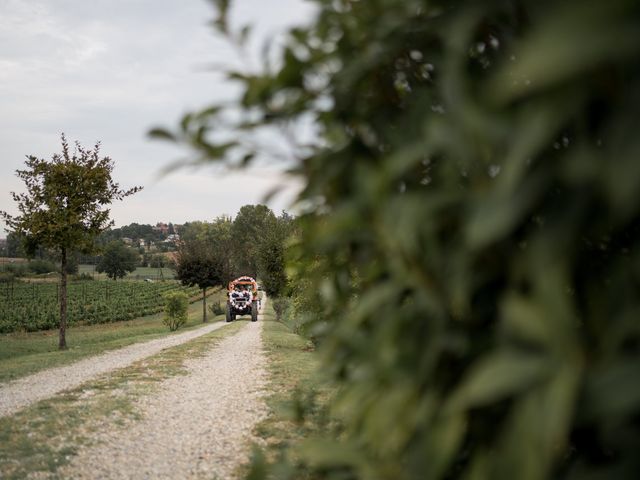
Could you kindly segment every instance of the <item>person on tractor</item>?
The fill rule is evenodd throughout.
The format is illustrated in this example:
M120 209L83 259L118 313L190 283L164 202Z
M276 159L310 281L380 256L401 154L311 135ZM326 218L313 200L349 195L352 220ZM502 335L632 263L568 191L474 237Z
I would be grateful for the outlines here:
M228 290L228 294L226 322L234 321L237 315L251 315L251 321L257 321L258 312L257 293L257 284L253 278L244 276L240 277L229 283Z

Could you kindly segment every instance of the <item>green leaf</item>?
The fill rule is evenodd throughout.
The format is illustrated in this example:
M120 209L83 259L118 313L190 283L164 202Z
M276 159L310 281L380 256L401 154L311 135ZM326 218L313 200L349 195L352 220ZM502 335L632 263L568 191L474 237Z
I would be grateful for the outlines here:
M311 438L302 441L298 446L296 450L301 460L316 468L333 468L346 467L357 468L366 465L365 459L360 451L354 445L348 444L334 440L328 440L316 438Z
M624 418L625 415L637 412L640 407L640 359L635 358L620 359L615 363L605 366L589 375L586 384L584 395L584 400L581 404L580 417L583 421L605 418Z
M561 2L545 14L546 21L542 22L524 39L514 53L516 61L512 64L506 64L494 78L492 86L493 95L501 101L507 101L523 96L538 92L542 89L564 81L573 76L584 75L603 62L624 59L637 54L640 49L640 32L634 10L637 6L633 0L614 0L604 3L598 0Z
M166 140L174 142L177 142L177 138L174 134L163 128L154 128L148 132L148 136L152 138Z
M522 353L515 351L502 351L490 355L472 365L468 373L449 399L445 408L447 412L455 412L471 408L484 406L518 393L531 387L546 377L550 371L550 365L544 356Z
M467 428L467 421L464 415L459 414L439 417L435 423L429 426L428 442L423 455L430 460L426 465L427 469L424 473L424 478L435 479L442 478L443 474L447 471L464 437Z
M509 336L535 344L546 346L550 344L554 338L554 326L539 303L517 294L513 293L506 296L501 305L501 323L505 331Z

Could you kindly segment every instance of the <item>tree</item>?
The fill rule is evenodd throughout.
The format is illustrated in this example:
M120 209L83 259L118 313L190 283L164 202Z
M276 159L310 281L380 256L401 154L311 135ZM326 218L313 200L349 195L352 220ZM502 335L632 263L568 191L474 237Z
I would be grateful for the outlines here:
M233 256L236 243L232 235L233 223L230 217L224 216L220 216L213 221L205 230L203 238L206 240L214 256L219 259L221 271L221 277L223 281L224 286L235 277L233 270Z
M165 302L163 323L169 327L170 331L175 331L187 322L188 318L188 298L185 292L170 292L165 295Z
M235 276L246 275L254 277L258 277L258 258L259 244L265 233L276 227L276 218L272 211L266 205L258 205L245 205L241 207L233 222L231 230L231 234L233 241L232 259L234 272Z
M181 242L188 244L196 243L200 242L204 244L212 256L219 260L223 282L225 284L236 276L232 264L234 252L237 243L232 236L232 220L226 216L221 216L210 222L192 222L183 226L181 230Z
M17 233L13 232L9 232L7 236L7 257L11 257L15 258L18 257L22 257L25 255L24 248L24 239L20 237Z
M294 169L303 179L298 268L318 295L314 305L324 366L339 386L337 432L328 432L324 442L307 442L295 452L290 478L460 479L637 478L640 443L640 338L637 319L640 308L640 137L634 133L640 120L640 9L634 0L544 2L520 0L426 2L421 0L355 1L317 1L318 15L309 26L292 30L279 62L271 62L263 72L229 72L243 90L238 103L188 114L177 131L164 137L187 140L200 157L227 161L258 156L262 149L243 139L275 125L285 129L312 119L319 138L313 145L292 145ZM219 0L220 14L216 24L224 34L245 38L225 21L230 1ZM231 144L202 133L213 129L233 131ZM310 469L296 476L295 466Z
M216 286L222 286L224 281L222 263L220 258L215 256L206 241L195 239L190 241L182 241L178 249L176 256L176 277L180 280L183 285L193 286L197 285L202 291L203 322L207 321L206 297L207 289Z
M160 254L155 254L150 256L149 267L156 268L163 268L167 265L165 265L166 261L166 257L164 255Z
M109 210L103 208L115 200L120 200L139 191L141 187L124 190L112 180L113 162L109 157L100 157L100 143L96 144L92 150L87 150L77 142L75 152L71 152L66 138L62 134L62 153L53 155L50 161L31 156L27 156L26 169L17 171L17 176L25 183L26 193L11 192L21 214L13 216L4 211L0 213L13 232L25 239L25 248L31 255L39 247L55 249L59 253L61 261L59 349L66 349L67 297L67 271L68 255L72 249L87 253L93 250L96 237L113 223L109 221Z
M282 295L286 289L287 283L286 267L285 263L286 243L288 238L292 233L294 219L285 212L283 212L282 216L278 217L275 222L269 222L267 227L260 235L258 239L257 258L257 264L258 276L266 292L269 296L276 297Z
M109 243L105 249L96 266L97 273L106 273L108 277L114 280L125 277L127 273L135 271L139 262L139 256L134 249L128 247L120 241L115 240Z

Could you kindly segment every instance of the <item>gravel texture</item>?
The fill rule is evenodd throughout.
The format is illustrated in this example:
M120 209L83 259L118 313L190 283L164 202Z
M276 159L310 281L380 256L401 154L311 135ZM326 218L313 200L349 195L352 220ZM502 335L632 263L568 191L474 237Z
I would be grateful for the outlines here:
M216 322L194 330L146 342L136 344L88 358L69 365L45 370L5 384L0 386L0 417L12 414L33 403L50 397L64 390L76 387L88 380L101 374L130 365L134 362L155 354L164 349L178 345L210 332L224 326L225 322Z
M248 449L254 425L266 416L267 409L262 398L267 380L266 359L261 342L262 321L254 323L250 322L235 335L228 337L202 357L188 360L185 364L189 373L185 376L172 377L163 382L157 394L142 397L135 405L143 417L140 421L131 422L127 427L113 425L100 432L92 446L81 447L70 463L59 471L61 478L86 479L230 479L239 464L248 460Z

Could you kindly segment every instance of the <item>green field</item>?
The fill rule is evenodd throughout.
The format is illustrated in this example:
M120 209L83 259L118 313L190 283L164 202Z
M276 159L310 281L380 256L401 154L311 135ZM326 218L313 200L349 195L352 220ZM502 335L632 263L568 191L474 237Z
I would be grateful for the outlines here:
M196 287L184 287L176 281L155 281L151 282L124 280L120 281L102 280L69 282L68 289L68 324L90 324L105 323L129 320L161 311L164 303L164 294L176 290L183 290L191 297L197 297L201 291ZM58 283L48 282L26 282L16 281L0 284L0 333L23 331L27 332L57 328L59 321L59 307L60 289Z
M58 330L51 330L35 332L17 332L0 335L0 382L17 378L43 369L66 364L85 357L139 342L170 334L169 330L163 323L163 313L157 313L132 320L92 325L76 325L69 328L66 335L69 349L65 351L58 351ZM187 324L178 331L202 326L202 313L201 300L190 304ZM207 303L209 304L224 297L224 291L218 290L209 295ZM209 321L214 321L215 317L209 311Z

